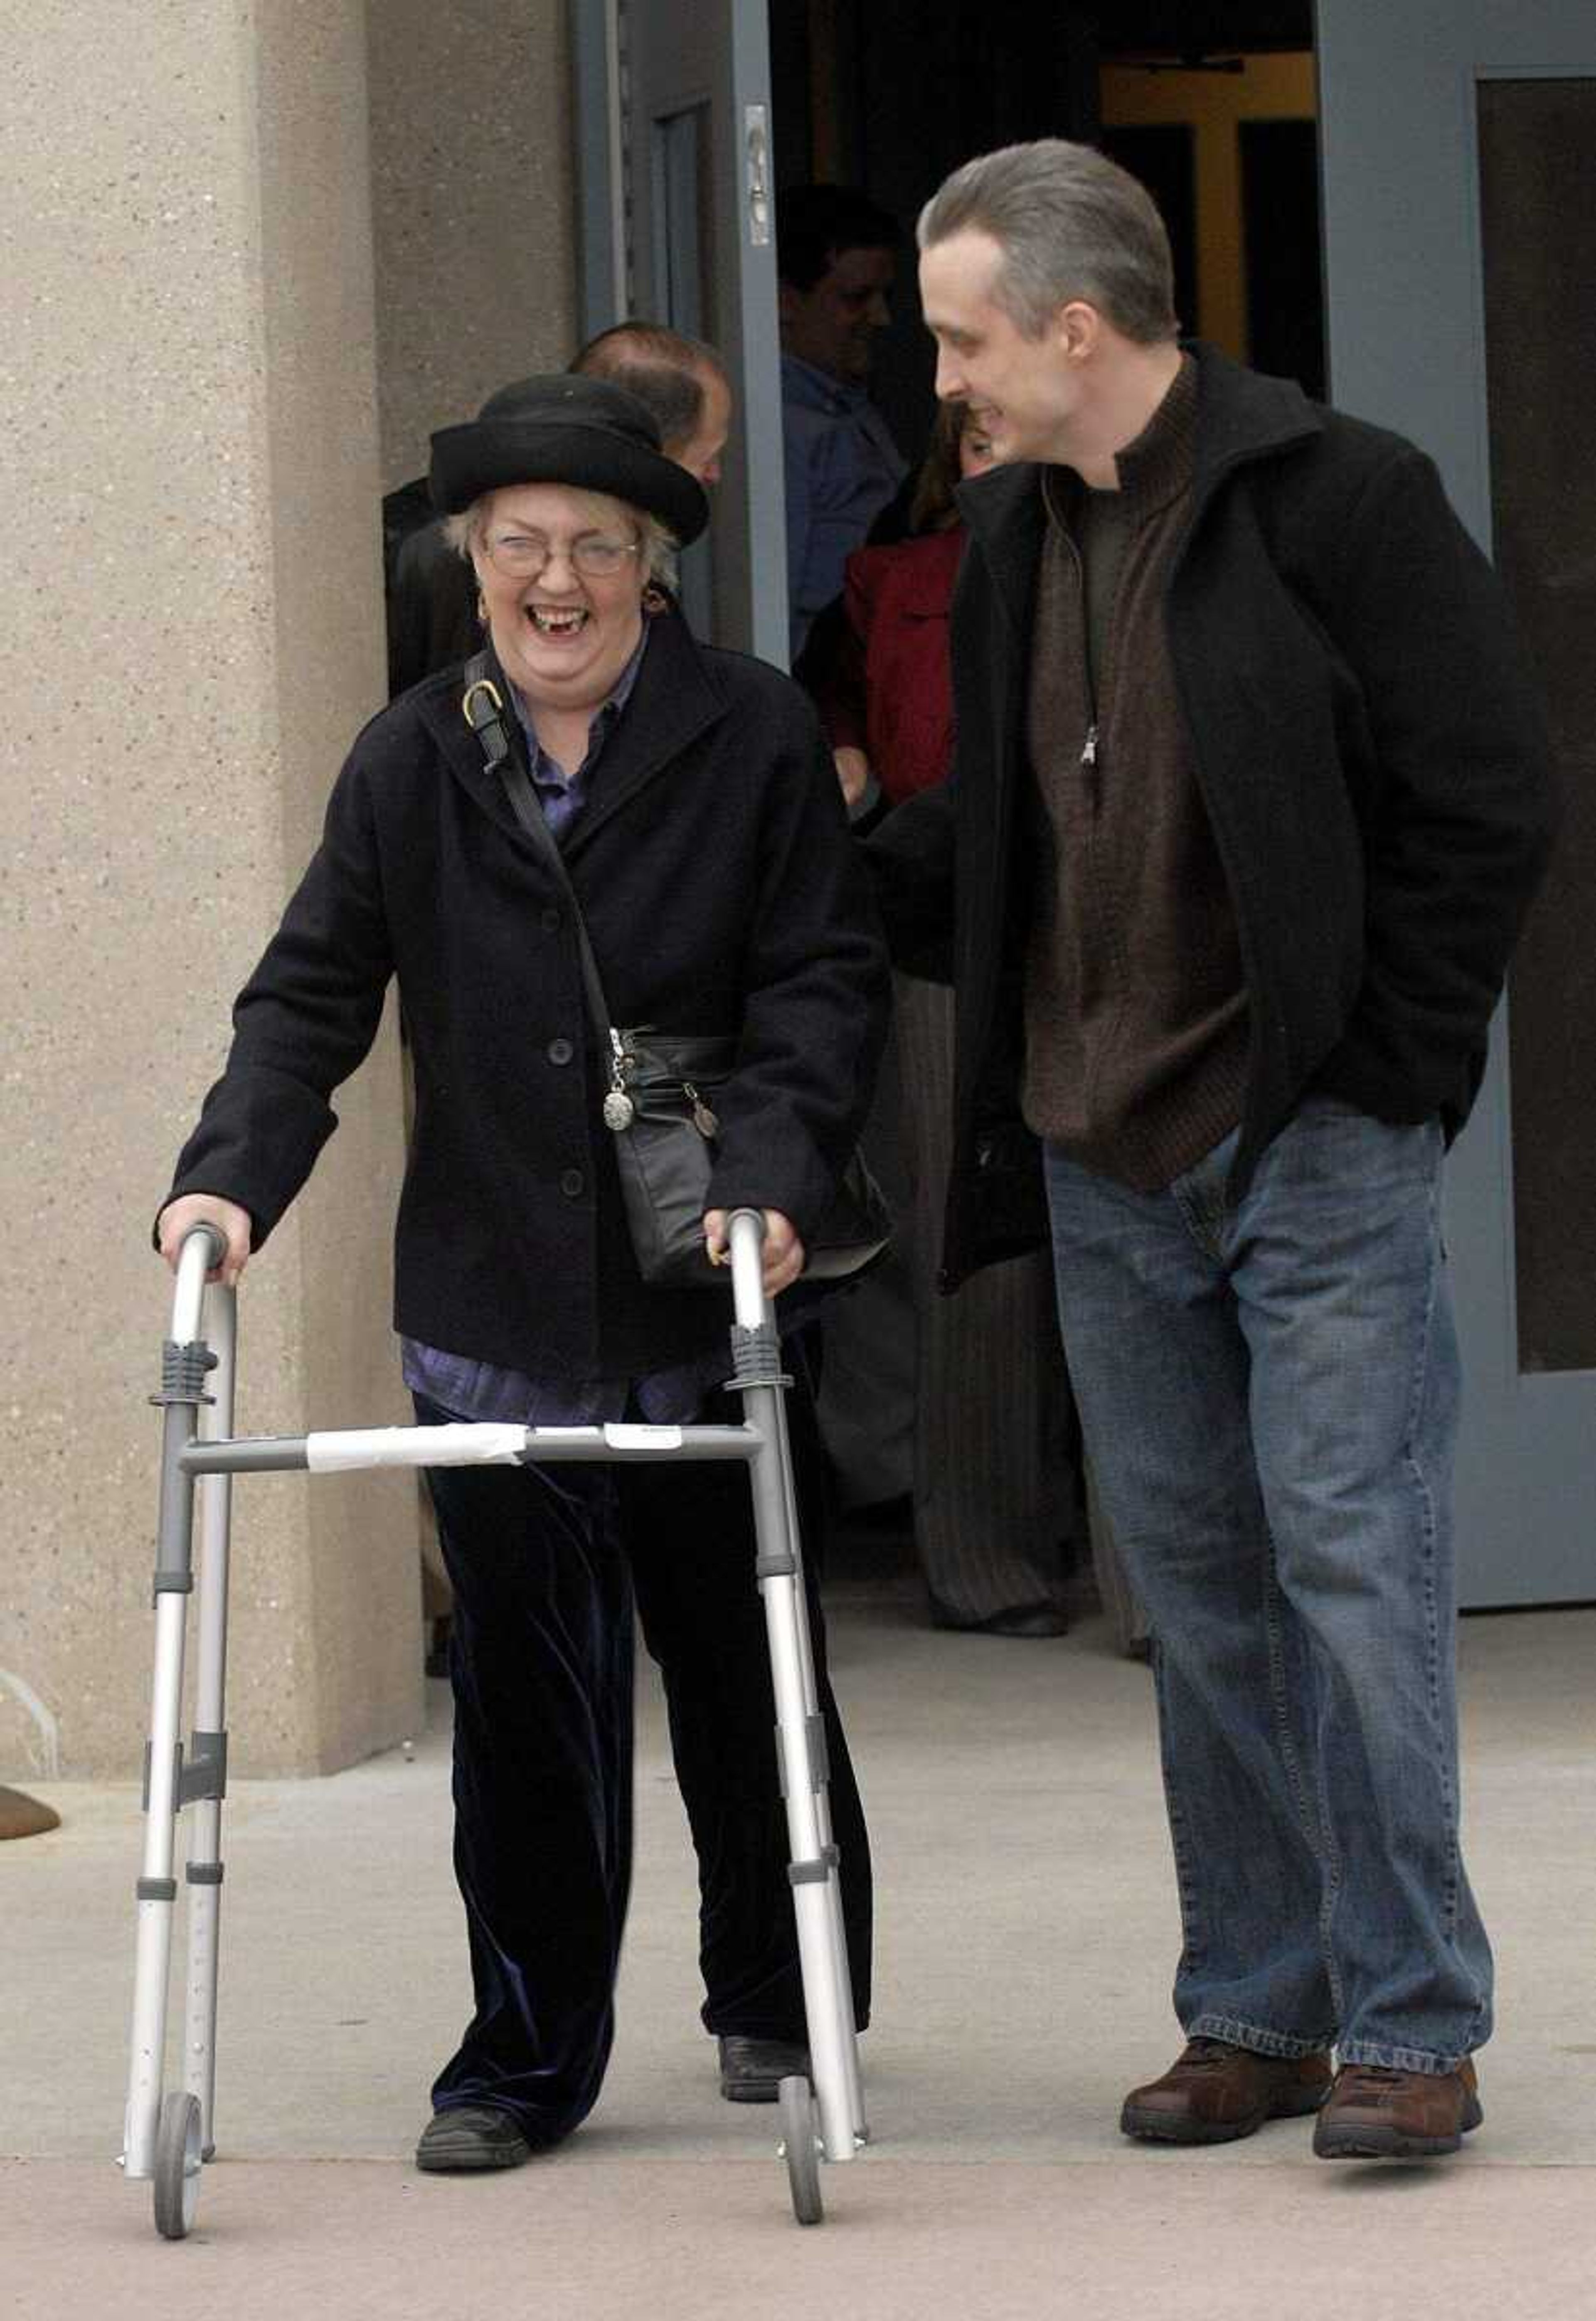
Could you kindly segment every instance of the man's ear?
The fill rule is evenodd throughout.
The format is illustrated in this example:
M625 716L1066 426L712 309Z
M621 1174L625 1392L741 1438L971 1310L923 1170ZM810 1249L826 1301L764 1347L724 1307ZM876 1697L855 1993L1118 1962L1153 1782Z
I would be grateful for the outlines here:
M1055 321L1055 337L1062 351L1073 361L1089 360L1100 343L1102 333L1102 319L1097 309L1085 300L1076 299L1068 302L1059 309Z

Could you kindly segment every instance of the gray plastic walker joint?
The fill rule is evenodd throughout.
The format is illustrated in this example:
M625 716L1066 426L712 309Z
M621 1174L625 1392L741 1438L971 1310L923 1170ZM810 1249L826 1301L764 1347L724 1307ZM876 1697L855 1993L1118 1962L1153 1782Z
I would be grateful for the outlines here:
M840 1850L835 1844L826 1846L818 1856L812 1859L794 1861L789 1864L788 1876L789 1884L795 1887L802 1884L825 1882L840 1862Z
M789 1388L794 1380L781 1368L779 1333L773 1324L763 1324L752 1328L734 1324L729 1332L734 1375L725 1383L729 1391L741 1391L758 1387Z
M179 1805L186 1806L195 1801L224 1798L226 1794L228 1737L225 1732L202 1732L195 1729L190 1735L187 1761L180 1765L177 1788Z
M148 1398L155 1406L214 1404L214 1397L204 1392L205 1375L218 1365L218 1357L203 1340L181 1344L169 1339L162 1343L161 1390Z
M139 1901L151 1900L169 1903L175 1901L177 1891L176 1880L169 1879L151 1879L141 1877L137 1882L136 1893Z
M187 1883L194 1886L220 1886L223 1880L223 1866L221 1862L208 1863L197 1863L190 1862L186 1865L185 1877Z
M755 1577L758 1581L775 1577L791 1577L796 1575L798 1568L797 1561L789 1546L775 1545L768 1549L762 1547L756 1558Z

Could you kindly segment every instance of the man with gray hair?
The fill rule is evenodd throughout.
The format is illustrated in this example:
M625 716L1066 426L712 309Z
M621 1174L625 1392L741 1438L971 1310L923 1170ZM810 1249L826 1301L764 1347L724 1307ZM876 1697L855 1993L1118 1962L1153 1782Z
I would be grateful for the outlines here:
M1146 192L1090 148L1048 140L977 159L947 180L919 219L923 309L938 347L937 394L970 404L1006 464L960 492L971 539L953 614L956 781L899 807L871 843L890 936L904 963L950 962L957 990L956 1138L944 1274L951 1282L1021 1244L1038 1142L1070 1371L1108 1521L1149 1622L1184 1937L1173 1996L1188 2044L1166 2076L1131 2091L1119 2123L1131 2137L1197 2145L1247 2135L1272 2117L1318 2114L1313 2148L1323 2158L1444 2154L1482 2118L1473 2054L1491 2031L1491 1956L1460 1857L1450 1487L1459 1379L1437 1209L1442 1156L1477 1092L1491 1011L1555 824L1548 739L1495 581L1417 449L1178 337L1166 235Z

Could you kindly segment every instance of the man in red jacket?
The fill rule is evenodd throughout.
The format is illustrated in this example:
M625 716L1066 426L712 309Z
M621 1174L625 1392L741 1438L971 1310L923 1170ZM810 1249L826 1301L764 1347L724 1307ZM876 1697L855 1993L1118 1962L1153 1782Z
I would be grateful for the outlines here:
M1318 2113L1314 2148L1324 2158L1446 2153L1482 2118L1472 2054L1490 2033L1491 1958L1460 1856L1450 1488L1459 1380L1438 1217L1441 1158L1476 1093L1491 1013L1554 825L1547 740L1494 579L1414 448L1178 339L1164 230L1142 187L1090 149L1050 140L980 158L949 178L919 220L923 307L938 348L938 395L973 405L1005 465L960 494L971 541L953 617L958 778L894 814L871 844L895 949L908 963L952 949L958 998L956 1152L945 1261L950 1280L1024 1237L1010 1190L1040 1139L1063 1333L1087 1440L1116 1541L1149 1616L1184 1937L1174 1996L1188 2045L1168 2074L1126 2098L1120 2125L1132 2137L1199 2144L1245 2135L1273 2116Z

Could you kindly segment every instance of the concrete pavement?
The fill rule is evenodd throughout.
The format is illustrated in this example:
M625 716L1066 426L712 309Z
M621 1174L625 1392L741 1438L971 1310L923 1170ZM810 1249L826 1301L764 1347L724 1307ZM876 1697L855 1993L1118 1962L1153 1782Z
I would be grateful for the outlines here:
M96 2316L451 2315L791 2315L844 2304L867 2316L1318 2315L1354 2308L1360 2321L1467 2303L1506 2316L1596 2312L1596 1612L1473 1618L1463 1630L1470 1862L1500 1958L1500 2032L1482 2060L1487 2124L1457 2161L1417 2169L1313 2163L1301 2122L1195 2157L1127 2146L1114 2130L1124 2087L1163 2067L1178 2044L1166 2001L1176 1931L1145 1670L1111 1657L1099 1624L1050 1643L934 1634L901 1587L852 1583L834 1601L833 1661L872 1826L880 1901L876 2022L863 2046L873 2144L856 2164L823 2170L827 2224L807 2233L791 2224L772 2113L721 2104L697 2013L692 1862L652 1682L640 1713L637 1872L613 2071L590 2125L550 2160L490 2182L420 2179L409 2163L430 2073L452 2043L466 2001L464 1948L448 1865L447 1695L415 1744L323 1782L235 1782L227 1807L216 2163L204 2173L196 2231L181 2245L154 2237L148 2191L118 2177L139 1822L132 1787L50 1784L61 1829L0 1849L0 2315L59 2321Z

